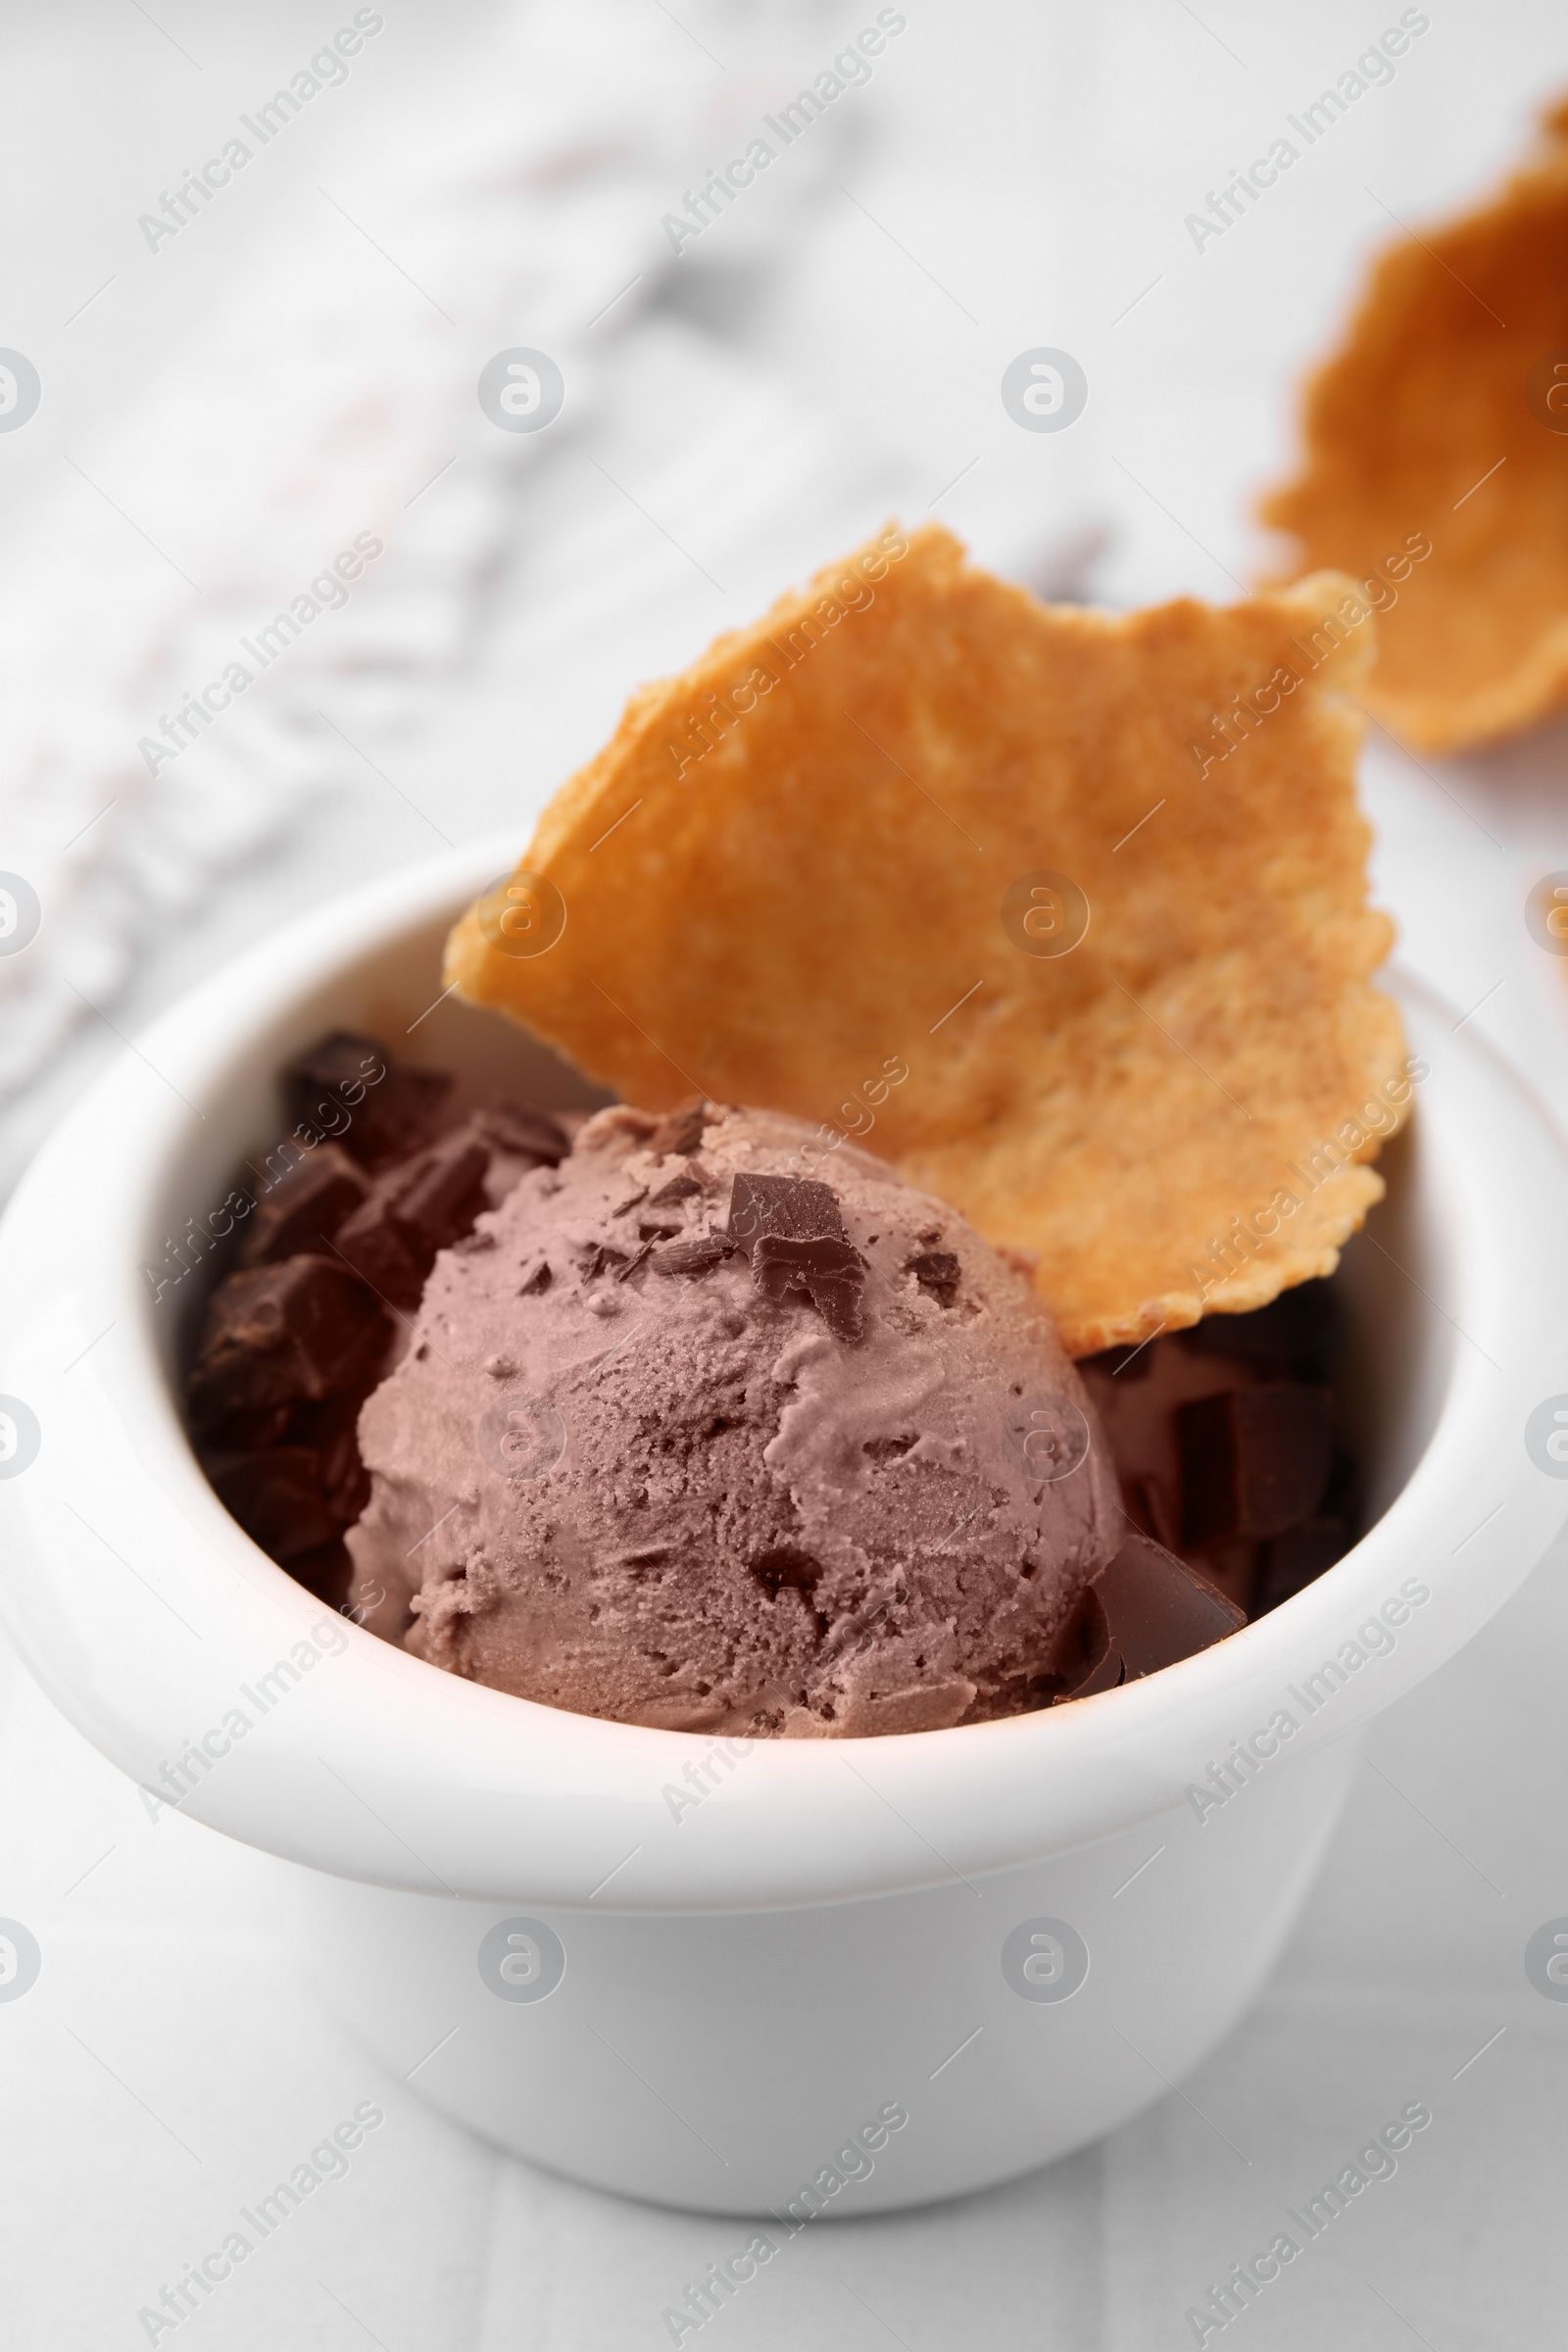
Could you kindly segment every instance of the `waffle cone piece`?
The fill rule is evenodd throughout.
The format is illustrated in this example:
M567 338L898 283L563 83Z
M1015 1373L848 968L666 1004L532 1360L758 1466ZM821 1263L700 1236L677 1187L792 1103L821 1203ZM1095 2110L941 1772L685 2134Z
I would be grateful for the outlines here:
M1326 577L1221 612L1188 600L1126 615L1046 605L971 565L946 531L886 532L672 679L635 694L611 744L556 795L519 868L454 927L445 977L472 1001L505 1010L633 1102L667 1109L696 1093L781 1109L818 1124L803 1172L832 1181L832 1152L849 1137L955 1206L1029 1270L1075 1355L1263 1302L1291 1284L1326 1272L1384 1187L1369 1161L1397 1123L1410 1087L1397 1010L1371 982L1392 929L1366 903L1366 831L1352 789L1372 623L1346 580Z
M1544 119L1543 150L1487 204L1431 232L1395 243L1375 264L1342 347L1306 384L1303 402L1303 463L1299 476L1263 503L1262 519L1295 536L1301 569L1334 566L1351 574L1380 613L1376 656L1364 691L1368 710L1415 748L1446 751L1496 739L1538 722L1568 703L1568 103Z

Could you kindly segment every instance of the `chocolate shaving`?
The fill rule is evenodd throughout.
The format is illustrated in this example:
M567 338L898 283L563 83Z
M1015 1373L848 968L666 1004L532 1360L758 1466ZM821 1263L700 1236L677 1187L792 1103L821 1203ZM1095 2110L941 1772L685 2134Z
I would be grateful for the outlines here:
M862 1300L865 1273L864 1262L849 1242L828 1239L797 1240L776 1236L762 1236L756 1242L752 1254L753 1273L767 1298L781 1303L792 1291L806 1293L836 1338L857 1342L863 1333Z
M694 1276L706 1273L732 1252L733 1245L722 1235L710 1234L680 1242L656 1251L651 1260L654 1271L663 1276Z
M702 1098L697 1098L662 1118L649 1137L647 1149L656 1157L675 1155L688 1156L700 1150L705 1126L719 1114L716 1107Z
M550 1289L553 1281L553 1272L548 1258L542 1257L524 1277L518 1288L518 1296L541 1295Z
M653 1241L646 1241L638 1250L622 1265L615 1271L613 1279L620 1283L626 1282L635 1271L649 1258L654 1246Z
M610 1245L588 1245L579 1254L578 1267L581 1280L585 1285L590 1284L610 1269L623 1265L626 1261L627 1253Z
M768 1298L781 1303L792 1291L807 1295L836 1337L853 1342L861 1338L865 1262L848 1241L837 1197L829 1186L811 1179L738 1174L733 1179L727 1231L730 1241L748 1254L756 1280Z
M619 1219L648 1198L648 1187L641 1188L615 1206L611 1212L612 1219Z
M727 1230L730 1238L752 1257L757 1241L763 1238L785 1238L793 1241L847 1240L838 1199L830 1187L820 1181L780 1176L738 1174L733 1178Z
M673 1177L650 1196L649 1206L656 1206L674 1202L701 1193L703 1188L697 1178L688 1172L682 1172Z

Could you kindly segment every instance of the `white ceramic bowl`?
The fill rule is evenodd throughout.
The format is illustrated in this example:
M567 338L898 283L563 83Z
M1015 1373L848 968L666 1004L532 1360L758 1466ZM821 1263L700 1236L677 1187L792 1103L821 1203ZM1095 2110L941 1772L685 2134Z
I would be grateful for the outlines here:
M0 1483L5 1616L33 1672L74 1723L120 1767L214 1827L298 1864L312 1963L351 2028L436 2103L515 2151L598 2184L714 2212L865 2212L947 2195L1013 2175L1084 2143L1159 2096L1217 2041L1255 1993L1298 1913L1353 1775L1364 1725L1461 1645L1523 1579L1562 1519L1568 1489L1526 1452L1526 1419L1568 1382L1568 1171L1551 1129L1516 1082L1416 987L1399 987L1414 1049L1429 1061L1412 1132L1388 1154L1391 1194L1341 1267L1375 1523L1349 1555L1304 1592L1224 1643L1143 1682L1067 1707L985 1726L851 1742L762 1743L721 1760L707 1740L572 1717L453 1679L326 1612L245 1538L207 1486L182 1433L172 1376L195 1275L157 1298L139 1268L226 1199L235 1166L278 1139L277 1067L328 1025L363 1026L426 1061L565 1101L571 1079L514 1028L438 999L440 944L451 917L510 858L493 842L339 901L241 957L156 1024L54 1135L26 1176L0 1234L0 1389L36 1416L37 1458ZM1250 1741L1223 1802L1189 1793Z

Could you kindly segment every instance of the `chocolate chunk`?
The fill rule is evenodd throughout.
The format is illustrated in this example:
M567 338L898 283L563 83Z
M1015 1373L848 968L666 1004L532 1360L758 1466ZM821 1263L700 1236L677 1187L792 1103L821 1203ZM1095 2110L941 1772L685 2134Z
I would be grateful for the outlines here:
M645 1216L639 1220L638 1227L639 1238L644 1241L669 1241L681 1236L685 1230L684 1222L678 1212L664 1217L655 1217Z
M664 1276L694 1276L706 1273L731 1253L733 1246L721 1235L711 1234L673 1244L655 1252L651 1261L654 1271Z
M621 1283L626 1282L635 1271L649 1258L654 1246L653 1240L646 1240L633 1255L622 1265L616 1269L613 1279Z
M738 1174L733 1178L727 1230L730 1239L752 1256L759 1239L779 1238L795 1241L831 1240L842 1243L847 1240L838 1199L830 1187L820 1181L774 1175Z
M198 1424L215 1425L223 1415L302 1400L318 1400L348 1390L376 1364L388 1341L386 1320L373 1291L334 1259L303 1254L282 1262L227 1276L213 1296L189 1388L191 1411Z
M703 1188L700 1182L688 1172L682 1172L669 1180L650 1197L649 1205L656 1206L675 1202L687 1198L701 1194Z
M1122 1656L1126 1681L1133 1681L1209 1646L1246 1624L1246 1613L1177 1556L1142 1534L1129 1534L1112 1561L1096 1577L1093 1588L1105 1614L1108 1645Z
M1225 1357L1254 1364L1270 1379L1321 1383L1331 1377L1338 1337L1338 1314L1334 1290L1327 1280L1313 1280L1287 1290L1263 1307L1240 1315L1210 1314L1198 1324L1171 1337L1191 1353Z
M935 1298L943 1307L951 1307L955 1302L960 1275L960 1262L956 1253L926 1250L907 1261L906 1271L914 1272L920 1290Z
M618 1203L611 1212L612 1220L617 1220L627 1214L647 1198L648 1188L643 1187Z
M375 1038L336 1031L294 1060L283 1072L284 1099L291 1125L306 1127L338 1142L363 1165L373 1166L421 1145L432 1130L453 1081L445 1074L416 1070L396 1063Z
M430 1257L469 1231L486 1204L483 1183L490 1156L482 1143L452 1137L431 1147L392 1180L389 1210L403 1235L416 1250Z
M417 1307L431 1260L426 1260L399 1230L390 1213L390 1203L384 1193L377 1192L339 1228L333 1247L345 1264L360 1276L388 1305L409 1313Z
M548 1258L542 1258L525 1276L518 1288L518 1296L541 1295L552 1287L554 1276Z
M822 1564L810 1554L796 1546L785 1544L771 1547L750 1562L751 1572L775 1600L786 1585L810 1595L823 1573Z
M557 1165L570 1152L570 1142L564 1131L548 1114L507 1102L484 1105L473 1113L472 1125L484 1141L511 1157L531 1157L536 1164Z
M345 1544L339 1539L317 1549L299 1554L288 1562L288 1573L330 1607L347 1615L349 1598L354 1580L354 1564Z
M1273 1383L1186 1403L1176 1415L1182 1469L1182 1532L1184 1547L1275 1536L1314 1514L1330 1474L1332 1399L1327 1389L1296 1383Z
M717 1107L699 1097L660 1119L649 1138L647 1148L655 1157L675 1155L688 1156L700 1150L705 1126L719 1115Z
M1086 1691L1091 1681L1097 1688L1111 1687L1120 1678L1120 1655L1111 1651L1104 1608L1091 1586L1054 1644L1049 1665L1053 1701L1060 1701ZM1109 1686L1101 1679L1108 1658L1114 1656L1114 1667Z
M436 1253L466 1235L486 1205L483 1180L490 1161L486 1147L462 1135L445 1138L380 1178L365 1202L339 1229L334 1246L344 1259L391 1304L408 1312L416 1307Z
M837 1338L857 1342L862 1335L862 1298L865 1275L864 1261L847 1241L826 1238L799 1239L763 1234L755 1241L751 1253L754 1276L768 1298L781 1303L792 1291L806 1294Z
M328 1254L326 1247L348 1215L366 1200L370 1184L358 1165L338 1145L327 1143L316 1148L259 1200L243 1253L246 1266L271 1262L304 1252Z
M252 1454L208 1456L205 1465L210 1481L227 1510L259 1546L280 1563L323 1545L340 1534L343 1524L328 1508L320 1489L318 1457L307 1447L285 1446Z
M1350 1524L1341 1517L1324 1514L1313 1517L1274 1538L1265 1547L1253 1614L1262 1614L1296 1594L1346 1554L1355 1541Z

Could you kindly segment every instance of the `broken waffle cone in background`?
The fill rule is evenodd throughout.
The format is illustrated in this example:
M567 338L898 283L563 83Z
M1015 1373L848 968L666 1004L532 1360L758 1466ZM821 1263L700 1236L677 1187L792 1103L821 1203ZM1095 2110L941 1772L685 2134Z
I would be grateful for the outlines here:
M445 978L472 1001L506 1010L633 1102L663 1109L695 1093L785 1110L819 1125L800 1172L832 1182L833 1152L847 1137L879 1153L1023 1261L1076 1354L1265 1302L1289 1285L1326 1272L1384 1186L1368 1162L1410 1096L1399 1014L1372 983L1392 928L1366 902L1367 832L1352 788L1371 624L1348 582L1330 575L1223 611L1187 600L1126 615L1052 606L968 564L956 540L931 525L906 537L893 527L670 680L636 693L612 743L557 794L518 871L453 929Z
M1413 747L1446 751L1502 737L1539 721L1568 702L1568 104L1545 118L1544 150L1487 204L1442 227L1392 245L1376 263L1343 346L1305 386L1302 473L1262 504L1262 519L1297 538L1300 567L1334 566L1349 573L1379 610L1377 655L1364 695L1369 710Z

